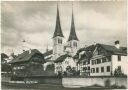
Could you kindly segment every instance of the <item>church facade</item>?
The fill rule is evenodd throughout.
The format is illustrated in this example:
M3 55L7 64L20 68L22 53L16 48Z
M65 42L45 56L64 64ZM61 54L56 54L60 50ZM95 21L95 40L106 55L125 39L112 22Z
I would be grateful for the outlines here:
M75 64L70 66L76 66L75 63L75 62L72 57L76 54L77 50L78 50L79 42L78 38L76 34L75 27L74 19L73 10L72 11L72 16L71 25L69 37L67 41L68 42L64 42L64 38L63 31L61 27L61 24L60 19L58 6L57 5L57 10L56 23L55 30L53 36L53 55L52 59L55 63L55 73L59 72L60 71L65 71L66 69L66 67L62 67L62 66L66 66L70 65L70 64L69 65L70 61L73 61L70 63L73 63ZM58 62L59 58L61 58L60 61L59 60ZM67 61L66 62L66 63L63 62Z

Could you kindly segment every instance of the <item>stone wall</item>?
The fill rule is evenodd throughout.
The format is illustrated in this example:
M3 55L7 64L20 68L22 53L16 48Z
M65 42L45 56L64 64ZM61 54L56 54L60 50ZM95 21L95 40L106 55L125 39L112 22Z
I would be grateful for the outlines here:
M125 86L125 88L128 88L127 85L127 78L125 77L88 77L86 78L63 78L62 81L62 85L65 87L86 87L90 86L97 85L105 87L108 85L109 86L115 85L120 86Z
M30 82L31 84L32 81L40 84L49 84L62 85L62 79L61 78L53 77L35 77L37 78L33 77L31 78L25 78L24 81L28 83Z

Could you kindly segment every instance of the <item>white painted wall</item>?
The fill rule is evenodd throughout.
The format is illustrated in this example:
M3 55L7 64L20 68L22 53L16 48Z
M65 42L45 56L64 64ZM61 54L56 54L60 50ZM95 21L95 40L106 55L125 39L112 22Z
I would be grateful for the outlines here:
M64 51L63 52L64 48L63 41L63 37L60 37L58 36L54 38L53 41L53 60L57 59L60 55L63 55ZM58 39L62 39L62 44L58 43Z
M118 77L119 78L115 77L117 78L113 77L102 77L104 78L100 77L92 77L94 78L90 77L91 78L86 77L88 78L62 78L62 85L65 87L73 88L74 87L84 87L91 86L97 84L103 86L105 86L105 81L109 79L111 83L109 84L114 85L115 84L119 86L123 86L122 85L126 87L127 89L128 85L127 87L127 81L126 77L122 78Z
M114 73L115 69L119 66L121 66L122 71L125 75L126 74L128 73L128 63L127 56L121 56L121 61L118 61L118 55L112 55L112 73Z
M91 73L90 74L90 76L110 76L111 74L111 62L106 62L104 63L97 64L93 65L90 65L90 73L91 72L91 68L95 68L95 73ZM110 66L110 72L107 72L107 66ZM98 66L99 70L99 73L96 73L96 69ZM101 67L104 67L104 72L101 72Z
M71 66L71 68L75 67L76 69L76 63L73 59L73 58L70 57L70 58L67 57L62 63L63 72L64 71L66 71L67 66Z

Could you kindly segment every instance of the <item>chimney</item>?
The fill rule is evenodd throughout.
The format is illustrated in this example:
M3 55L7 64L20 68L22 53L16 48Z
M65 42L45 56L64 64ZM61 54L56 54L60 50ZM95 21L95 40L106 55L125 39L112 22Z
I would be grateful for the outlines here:
M29 49L29 54L31 54L31 49Z
M115 46L118 50L120 47L119 40L115 41Z

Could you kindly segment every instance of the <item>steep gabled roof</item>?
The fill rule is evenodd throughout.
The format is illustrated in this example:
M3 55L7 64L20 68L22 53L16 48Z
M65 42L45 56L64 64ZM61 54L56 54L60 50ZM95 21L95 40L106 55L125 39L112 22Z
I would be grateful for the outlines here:
M60 21L59 13L58 6L57 7L57 11L56 24L55 31L53 37L53 38L58 36L63 37L64 37L63 33L62 32Z
M29 61L31 57L35 54L39 54L43 57L43 54L39 51L36 49L32 49L30 54L29 49L28 51L24 51L24 52L20 54L15 58L11 61L8 63L13 63L22 62ZM42 58L42 59L43 59L44 58Z
M62 55L55 60L54 63L63 62L67 57L71 57L67 54L63 54L65 55Z
M42 54L45 56L43 57L48 56L53 54L53 50L50 50Z
M77 52L77 54L72 58L77 59L79 58L79 53L83 52L81 51L85 51L85 52L81 58L79 59L86 59L84 58L88 59L92 57L93 52L95 49L95 45L91 45L83 48L80 48Z
M119 49L114 46L110 45L100 44L96 44L99 46L100 46L106 50L107 51L112 53L110 54L116 54L127 55L127 48L125 47L120 47Z
M78 42L78 40L75 30L74 20L73 11L72 14L72 18L71 25L70 34L68 40L69 41L73 40L77 40Z
M1 53L1 57L2 59L5 58L9 58L7 54L3 53Z

